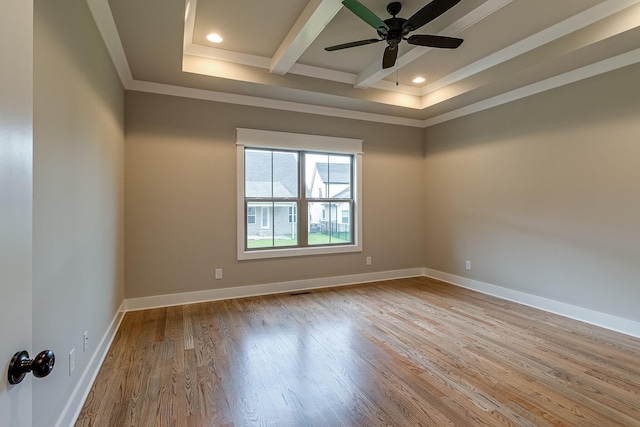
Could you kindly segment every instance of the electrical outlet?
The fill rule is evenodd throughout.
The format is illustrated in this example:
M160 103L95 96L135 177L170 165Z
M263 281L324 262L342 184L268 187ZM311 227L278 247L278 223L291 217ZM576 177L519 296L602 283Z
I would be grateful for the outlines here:
M471 262L470 260L466 260L466 262L465 266L466 270L471 270Z
M366 259L366 265L369 266L372 264L372 258L371 256L367 256Z
M220 268L216 269L215 270L215 279L218 280L222 279L223 276L222 269Z
M83 351L86 352L88 348L89 343L88 332L89 331L85 331L83 335Z
M75 369L75 348L71 348L73 349L69 352L69 375L71 375Z

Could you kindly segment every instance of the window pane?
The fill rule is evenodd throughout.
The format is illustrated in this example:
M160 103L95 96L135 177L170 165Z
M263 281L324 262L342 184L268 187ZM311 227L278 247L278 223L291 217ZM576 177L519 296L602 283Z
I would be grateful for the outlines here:
M346 211L350 219L351 207L350 202L340 203L310 202L308 205L308 243L310 246L317 245L327 245L351 243L351 228L350 223L345 224L341 223L342 217L342 211Z
M344 202L342 203L331 203L332 211L335 215L335 220L332 216L331 237L332 243L351 243L351 227L350 223L351 211L351 202Z
M323 198L327 197L328 191L329 156L320 154L305 154L305 168L306 174L305 178L306 196L308 198Z
M271 198L273 193L272 176L272 151L245 149L245 197L250 198Z
M307 154L305 157L305 165L306 175L305 179L306 189L306 196L309 198L351 198L352 164L352 156L342 155Z
M246 248L267 248L293 246L298 245L298 231L297 214L298 206L297 202L281 202L277 203L265 202L249 202L247 205L247 237ZM294 221L290 223L290 218Z
M269 202L248 202L247 207L246 230L247 248L258 248L273 247L273 236L271 224L273 223L272 218L273 204Z
M285 152L273 151L273 198L298 198L298 153Z
M294 246L298 244L297 204L296 202L281 202L279 203L275 203L273 220L274 222L274 246L278 247L289 246Z
M328 173L329 183L328 198L351 198L351 156L345 156L331 155L329 156Z

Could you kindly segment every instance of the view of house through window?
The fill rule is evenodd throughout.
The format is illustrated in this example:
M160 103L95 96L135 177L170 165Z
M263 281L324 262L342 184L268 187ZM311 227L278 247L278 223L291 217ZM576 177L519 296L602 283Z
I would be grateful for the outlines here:
M326 246L354 244L353 220L353 199L354 155L251 148L244 148L245 250L256 250L274 248Z
M352 181L353 171L352 162L353 156L349 155L306 153L304 157L305 184L308 218L308 245L339 244L352 243L351 221L343 223L340 216L342 211L351 212L351 206L353 202L352 193ZM313 218L322 218L318 221L314 221Z

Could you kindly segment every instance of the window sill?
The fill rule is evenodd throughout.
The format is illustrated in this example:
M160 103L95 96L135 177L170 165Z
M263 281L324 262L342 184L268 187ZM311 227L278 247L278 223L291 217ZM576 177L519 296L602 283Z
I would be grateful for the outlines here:
M362 252L362 245L356 245L326 246L316 247L294 248L270 249L257 250L247 251L242 249L238 251L238 261L246 260L267 259L284 258L302 256L306 256L325 255L347 253Z

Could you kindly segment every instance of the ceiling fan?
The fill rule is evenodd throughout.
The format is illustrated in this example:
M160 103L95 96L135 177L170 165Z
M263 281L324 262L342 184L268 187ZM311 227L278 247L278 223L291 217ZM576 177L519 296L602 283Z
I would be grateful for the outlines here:
M457 4L461 0L434 0L422 8L408 19L396 17L402 7L401 2L392 2L387 5L387 12L393 17L383 20L357 0L345 0L341 3L357 16L377 31L380 38L362 40L326 47L325 51L333 51L376 43L384 40L388 43L383 55L382 66L383 70L394 66L398 55L398 45L402 40L406 40L408 44L438 48L455 49L462 45L463 39L444 36L430 35L408 35L412 31L416 30L441 15Z

